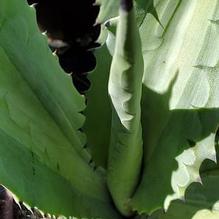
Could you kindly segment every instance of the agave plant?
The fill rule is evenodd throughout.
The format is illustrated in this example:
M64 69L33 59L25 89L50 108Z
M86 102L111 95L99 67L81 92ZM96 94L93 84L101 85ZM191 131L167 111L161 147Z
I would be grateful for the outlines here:
M217 132L219 121L219 25L219 0L120 0L100 0L100 13L97 21L103 25L99 40L101 47L95 52L97 63L95 70L90 74L91 89L83 96L72 86L70 76L63 73L56 56L49 50L46 36L41 34L37 25L34 7L30 7L25 1L9 0L0 0L0 183L6 186L20 199L32 206L55 215L73 216L79 218L100 218L105 219L130 218L169 219L187 219L218 218L219 182L219 167L216 163L218 138Z

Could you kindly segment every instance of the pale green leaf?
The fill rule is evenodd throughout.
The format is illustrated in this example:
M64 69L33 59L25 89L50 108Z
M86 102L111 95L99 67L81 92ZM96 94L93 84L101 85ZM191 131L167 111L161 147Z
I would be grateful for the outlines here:
M167 195L172 193L171 183L172 171L177 168L175 157L182 153L184 149L193 146L197 143L202 144L211 135L215 135L216 129L219 123L219 73L218 69L219 55L219 30L217 22L219 15L219 2L216 0L209 1L201 0L193 0L189 1L185 0L178 1L172 0L165 0L160 2L156 8L162 27L154 17L149 14L146 17L140 28L142 40L145 65L145 72L143 82L142 120L144 140L144 160L145 160L143 177L140 185L133 199L133 204L134 208L141 212L145 212L149 213L163 206L164 199ZM206 143L206 152L210 146ZM208 158L208 152L205 157Z
M180 155L184 150L192 146L205 144L209 140L205 147L203 146L202 157L197 157L195 172L196 176L202 160L209 158L214 160L214 151L212 145L216 130L219 123L219 92L218 88L219 84L218 67L219 57L218 52L219 40L218 36L219 4L216 0L210 2L193 0L189 1L183 0L166 0L162 1L154 1L154 6L157 13L157 17L150 14L146 15L140 27L145 66L145 72L143 80L142 113L142 120L144 140L144 147L145 161L142 181L132 202L135 210L149 213L164 206L164 199L175 189L171 187L171 181L173 176L173 172L177 167L176 157ZM114 54L115 40L112 32L108 35L107 44L112 55ZM198 180L191 172L187 181L185 188L194 180Z
M143 69L144 71L143 56L141 50L141 41L135 17L135 9L131 3L127 10L121 3L119 21L116 36L115 50L111 65L108 89L112 104L112 121L110 145L107 174L107 178L108 186L116 206L124 216L129 216L133 213L129 201L137 186L141 168L143 153L142 128L141 125L141 105L142 85ZM129 1L124 1L124 5L128 5Z

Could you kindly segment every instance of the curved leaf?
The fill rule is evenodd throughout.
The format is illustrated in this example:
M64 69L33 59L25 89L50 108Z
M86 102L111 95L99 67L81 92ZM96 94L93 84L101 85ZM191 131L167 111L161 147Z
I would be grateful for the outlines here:
M119 218L117 214L113 209L105 184L105 180L95 171L89 165L84 159L84 155L89 155L83 148L86 139L78 130L83 125L84 117L79 113L85 108L84 98L78 94L72 85L70 78L66 76L59 66L57 61L48 48L46 39L42 37L37 27L34 9L28 6L24 1L10 0L1 0L0 5L0 122L0 181L15 193L21 199L28 202L32 206L36 206L51 213L86 217Z
M158 208L162 207L165 199L168 194L172 193L171 182L173 171L178 167L175 158L187 148L196 145L203 145L209 138L209 142L204 149L203 155L199 163L206 158L215 159L212 153L210 158L208 151L213 152L212 148L215 132L219 122L218 81L218 19L218 5L217 1L211 1L211 3L194 1L184 1L180 0L176 1L157 1L153 2L158 16L147 14L140 27L145 65L145 73L143 83L142 112L142 116L144 136L144 152L145 156L144 175L136 196L133 201L134 208L140 212L151 212ZM110 36L108 40L107 44L112 54L114 48L114 37ZM192 177L187 185L191 183ZM193 180L199 180L198 176L197 178Z
M143 154L143 149L141 119L141 103L143 67L143 58L141 50L141 42L135 17L135 12L132 0L124 0L126 1L121 1L119 22L117 30L116 39L115 50L111 66L108 88L110 97L112 102L112 123L108 166L107 175L107 182L114 201L118 209L126 216L132 214L132 210L129 204L130 199L137 186L140 173Z
M210 135L215 136L216 129L219 123L219 113L218 66L219 56L218 52L219 46L218 27L217 22L219 14L219 4L217 0L207 2L203 0L180 1L170 0L172 1L163 0L156 8L161 23L164 27L161 26L154 17L148 15L141 26L140 31L142 39L145 67L143 95L142 104L142 122L144 137L144 168L142 181L132 201L134 208L140 212L145 212L150 213L157 209L162 207L164 200L167 195L172 193L171 182L172 171L176 169L177 165L175 158L185 149L195 145L196 143L203 144ZM206 144L206 151L210 145ZM205 157L208 158L207 152Z
M96 164L106 168L107 163L109 146L110 139L111 123L111 119L112 113L108 91L108 85L109 71L112 59L105 45L95 51L96 60L99 60L96 67L94 71L90 73L89 78L91 82L91 87L86 94L87 100L87 106L85 112L86 120L83 129L86 134L87 138L87 144L91 151L92 157Z

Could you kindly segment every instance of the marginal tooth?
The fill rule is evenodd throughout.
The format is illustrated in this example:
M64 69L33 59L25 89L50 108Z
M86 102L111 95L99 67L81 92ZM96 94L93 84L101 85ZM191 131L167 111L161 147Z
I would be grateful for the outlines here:
M45 32L42 32L42 35L47 36L47 31L43 31Z
M183 196L180 196L179 199L184 202L186 202L184 194Z
M37 3L32 3L34 4L30 5L30 7L35 8L37 8L35 7L39 4Z
M218 201L213 205L212 210L215 211L219 211L219 201Z
M217 162L217 160L216 153L212 154L209 158L211 160L215 162L216 164Z
M88 149L83 149L82 151L82 155L88 163L91 162L92 159L91 154L86 150Z
M59 50L55 49L52 54L55 56L57 56L58 51Z
M104 26L108 28L109 27L113 26L117 26L119 20L119 16L112 18L108 20L104 23Z
M165 214L166 213L168 209L171 202L172 201L174 200L174 197L170 195L168 195L165 200L164 203L163 207L164 209Z

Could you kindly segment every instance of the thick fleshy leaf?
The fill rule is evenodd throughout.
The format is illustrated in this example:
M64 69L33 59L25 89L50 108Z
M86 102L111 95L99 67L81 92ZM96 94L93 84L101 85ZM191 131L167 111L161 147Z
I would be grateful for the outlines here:
M122 0L120 8L119 19L116 36L115 50L111 65L108 89L112 104L112 122L110 143L109 152L109 157L107 173L107 178L108 186L113 198L115 204L122 214L128 216L133 213L129 201L135 190L138 183L141 168L143 153L142 128L141 125L141 108L142 80L144 67L143 56L141 50L141 41L135 17L135 10L132 0Z
M89 78L91 82L91 87L86 94L87 100L87 106L85 112L86 119L83 130L86 134L87 138L87 143L88 147L91 151L92 157L96 164L101 166L106 167L107 163L108 155L108 151L110 138L111 124L111 118L112 114L110 101L108 93L108 85L109 71L112 59L105 45L95 51L96 60L100 60L99 61L94 71L90 73Z
M135 210L136 209L140 212L145 212L150 213L163 206L164 199L167 195L172 193L171 183L172 171L176 169L177 165L175 157L182 153L184 149L199 144L203 144L211 135L215 135L216 129L219 123L219 82L218 66L219 58L219 43L218 26L217 21L219 17L219 4L217 0L209 1L201 0L181 1L169 0L171 1L163 0L157 5L156 10L162 26L157 21L153 16L147 15L140 28L142 40L145 65L145 71L143 83L142 116L142 120L144 140L144 155L145 161L142 180L132 202ZM212 147L212 142L211 145L206 144L206 153ZM206 154L206 158L209 158L209 153Z
M183 180L188 182L183 190L194 180L199 180L198 169L201 161L207 158L214 160L214 156L213 141L219 118L218 83L218 63L219 59L218 54L218 5L217 1L211 1L210 5L206 2L190 1L158 1L154 1L155 10L157 17L148 13L140 27L143 49L145 65L145 69L142 107L142 117L144 134L145 154L145 162L144 175L137 194L134 198L134 208L141 212L150 212L163 206L163 202L167 195L172 193L171 182L176 185L179 182L173 182L173 172L177 167L177 163L175 159L187 148L194 146L203 149L202 156L197 157L195 173L192 170ZM115 45L115 38L112 31L108 36L107 44L111 54L113 54ZM178 170L183 171L184 165L180 165ZM207 143L206 147L203 146Z
M113 210L103 178L89 166L88 162L84 160L84 155L89 155L83 148L85 138L78 129L83 125L84 118L80 113L85 107L84 100L73 87L70 79L60 68L57 61L48 48L46 40L39 31L37 27L34 8L28 6L25 1L9 0L0 0L0 7L0 129L0 182L10 189L22 200L45 211L57 214L72 215L80 217L117 218L117 213Z
M91 81L91 88L86 95L88 99L88 104L85 112L86 118L84 129L87 135L88 147L90 147L93 159L99 165L106 166L108 152L110 129L112 112L109 108L109 101L107 92L108 75L110 68L112 58L109 54L113 55L115 44L115 37L116 27L118 23L118 15L119 1L114 1L96 0L97 4L100 4L101 7L98 19L99 24L107 21L106 29L103 24L102 34L105 41L101 43L106 42L109 52L106 49L105 45L100 49L96 51L97 65L96 69L91 74L89 78ZM154 15L156 17L155 9L153 0L150 0L145 2L141 0L137 0L135 3L137 10L136 16L138 25L141 25L142 21L145 16L147 11ZM96 128L94 130L93 126L94 122L96 124ZM113 33L110 31L106 31L108 27L110 30L112 29ZM100 137L97 138L97 133L103 133L98 136ZM160 2L156 2L157 5Z

